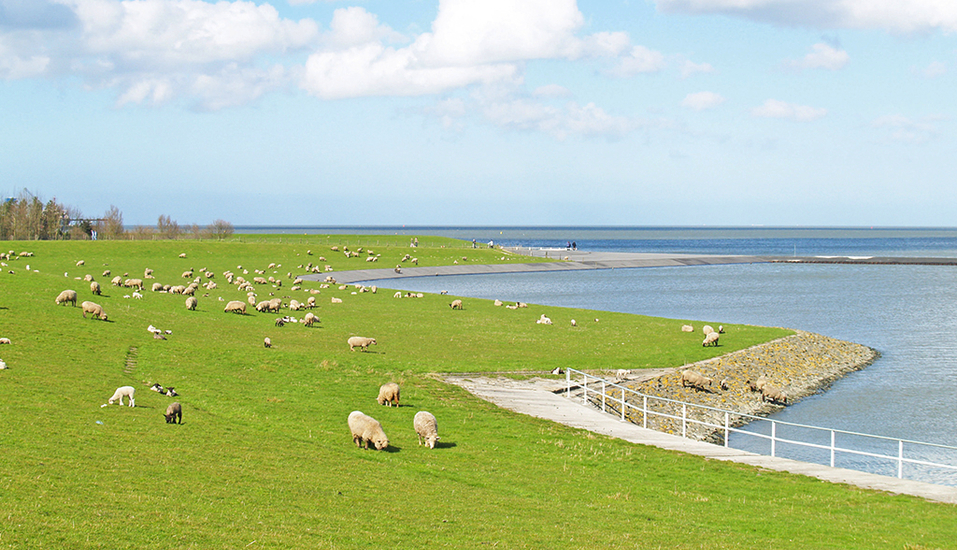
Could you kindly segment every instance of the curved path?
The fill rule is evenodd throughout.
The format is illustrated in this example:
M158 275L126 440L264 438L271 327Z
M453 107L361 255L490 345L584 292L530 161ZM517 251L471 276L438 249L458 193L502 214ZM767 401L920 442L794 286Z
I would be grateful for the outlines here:
M831 482L848 484L863 488L916 496L939 502L957 504L957 487L944 486L775 457L760 455L646 429L561 395L565 382L561 380L534 379L529 381L518 381L502 377L493 379L482 376L446 375L445 380L460 386L477 396L506 409L639 444L650 445L719 460L723 460L814 477Z

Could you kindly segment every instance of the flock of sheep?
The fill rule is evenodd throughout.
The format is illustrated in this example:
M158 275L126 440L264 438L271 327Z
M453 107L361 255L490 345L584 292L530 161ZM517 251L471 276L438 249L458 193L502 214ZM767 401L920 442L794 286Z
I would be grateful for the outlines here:
M380 422L363 412L357 410L350 413L347 421L354 443L361 448L369 449L370 443L378 450L386 449L389 445L389 440ZM436 417L428 411L418 411L413 418L413 428L417 436L419 444L434 449L439 440ZM399 406L400 390L398 384L391 382L381 386L377 400L380 405Z

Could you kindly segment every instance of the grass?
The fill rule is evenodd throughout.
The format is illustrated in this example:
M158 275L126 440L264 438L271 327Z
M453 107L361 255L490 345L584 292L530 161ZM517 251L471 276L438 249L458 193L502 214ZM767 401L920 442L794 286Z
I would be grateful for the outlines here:
M393 266L410 251L422 266L467 261L502 262L502 253L447 239L419 236L420 248L410 250L407 237L242 235L227 242L6 242L0 250L31 250L36 256L7 262L0 276L0 334L15 343L0 350L10 369L0 373L0 547L23 548L366 548L370 547L633 548L745 548L786 546L816 548L948 548L957 534L953 507L635 445L499 409L431 376L434 372L548 371L556 366L595 369L665 367L700 360L784 335L786 330L699 320L727 326L719 348L701 348L699 335L679 332L680 320L538 306L513 311L466 297L464 311L449 310L450 296L394 299L391 291L357 294L331 287L317 294L319 325L274 327L275 314L226 315L219 300L245 297L222 279L225 269L264 269L271 261L283 265L266 273L283 279L283 287L257 286L257 293L296 297L285 274L323 254L336 270ZM215 271L219 288L200 298L197 312L186 311L183 296L145 292L142 300L122 298L131 291L110 286L103 269L139 278L148 266L162 283L179 284L185 268ZM380 419L392 443L388 452L362 451L352 444L345 417L356 408ZM81 318L79 307L54 305L54 296L67 287L104 306L109 322ZM432 411L439 420L440 448L419 447L411 424L416 410ZM178 388L184 408L184 425L167 425L161 416L171 399L147 390L153 381ZM381 407L374 402L380 383L400 382L403 407ZM383 256L377 264L328 251L332 244L371 247ZM137 407L100 407L119 385L137 387ZM379 342L367 352L350 352L345 342L350 335L375 336ZM88 272L103 284L104 296L92 297L81 277ZM150 324L173 331L167 341L155 341L145 329ZM556 322L551 327L533 323L543 312ZM266 335L273 340L272 350L261 346Z

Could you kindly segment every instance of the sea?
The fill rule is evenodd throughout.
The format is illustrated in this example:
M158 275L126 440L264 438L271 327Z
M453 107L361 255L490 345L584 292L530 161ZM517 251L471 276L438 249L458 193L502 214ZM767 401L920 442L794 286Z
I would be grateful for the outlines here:
M630 313L719 324L747 324L796 328L866 345L880 351L880 358L863 370L849 374L822 391L785 408L772 418L792 423L957 447L957 267L936 265L879 265L755 263L744 264L409 278L378 284L408 291L447 293L461 296ZM398 227L258 228L264 232L366 234L435 235L506 246L563 249L571 243L581 250L595 251L772 256L957 257L957 228L766 227ZM846 466L896 476L896 463L856 455ZM906 476L940 484L957 485L955 473L919 469ZM777 455L815 462L827 461L818 451L779 445ZM766 453L763 439L735 434L728 441L734 447ZM957 464L956 453L930 451L930 460ZM896 441L891 449L877 453L897 455ZM754 431L768 430L755 422ZM249 228L237 228L237 232L251 232Z

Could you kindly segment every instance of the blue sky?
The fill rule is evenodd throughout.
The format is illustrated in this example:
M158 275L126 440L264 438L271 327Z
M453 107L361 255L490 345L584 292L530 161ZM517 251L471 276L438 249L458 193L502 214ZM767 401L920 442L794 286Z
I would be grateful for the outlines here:
M145 0L0 0L0 194L17 195L23 188L96 217L115 204L128 224L153 224L163 214L184 225L224 219L238 225L790 225L953 226L957 198L954 119L957 106L957 3L940 0L735 0L578 1L566 0L257 1Z

